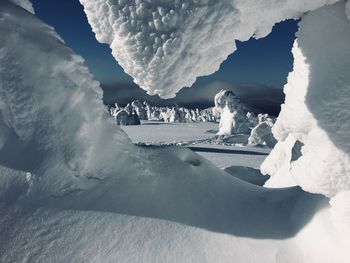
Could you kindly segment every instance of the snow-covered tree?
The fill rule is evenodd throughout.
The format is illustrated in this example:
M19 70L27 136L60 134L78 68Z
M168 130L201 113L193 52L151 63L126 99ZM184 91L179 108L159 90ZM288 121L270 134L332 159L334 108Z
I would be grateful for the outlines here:
M245 113L243 105L241 104L239 100L232 91L225 90L221 90L215 97L214 101L215 103L215 107L220 114L220 119L218 136L219 135L245 134L247 134L250 132L249 126L249 122Z

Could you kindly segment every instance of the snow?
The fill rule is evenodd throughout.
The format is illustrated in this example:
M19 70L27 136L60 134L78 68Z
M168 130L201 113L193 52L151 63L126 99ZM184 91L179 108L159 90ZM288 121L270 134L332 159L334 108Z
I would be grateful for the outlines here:
M250 136L248 139L248 143L254 145L265 145L271 148L272 148L276 145L276 140L273 135L271 129L273 124L269 123L265 121L260 123L257 126L252 129Z
M167 143L165 144L187 142L193 141L206 140L212 138L214 134L217 130L217 123L209 123L211 122L203 123L165 123L161 121L143 121L141 126L135 127L130 126L122 128L128 135L134 143L156 144Z
M258 0L212 1L189 1L183 2L166 0L158 1L100 1L81 0L89 21L99 41L110 44L115 58L127 72L134 78L135 82L151 94L158 94L163 97L171 97L184 86L191 86L196 77L212 73L218 69L220 63L235 50L234 40L246 41L251 37L259 38L266 36L277 22L292 18L302 18L301 28L293 50L295 61L295 68L289 79L285 89L287 96L285 105L274 133L278 140L285 140L289 133L304 144L302 151L303 155L291 165L293 177L305 190L332 196L349 189L349 142L348 137L349 87L349 24L345 14L345 2L334 0L310 0L262 1Z
M220 117L219 130L218 135L228 136L234 134L245 134L250 133L249 122L243 106L233 92L225 90L221 90L215 97L214 99L216 111L220 113Z
M122 128L134 143L144 146L160 145L164 146L175 145L180 145L189 148L213 163L220 168L226 168L233 165L238 166L243 166L258 169L270 151L270 149L262 147L247 146L243 147L239 145L246 144L247 137L244 137L243 144L237 136L232 136L229 143L228 139L222 140L218 139L215 135L217 131L217 123L212 123L208 122L204 123L166 123L162 122L146 121L140 126L123 126Z
M23 8L3 0L0 4L0 34L7 37L0 42L0 191L0 259L5 262L116 262L245 262L332 262L347 263L350 256L349 237L344 228L337 225L335 219L347 218L349 191L338 192L329 206L327 197L305 192L298 187L279 189L264 188L239 179L220 169L204 158L189 149L178 147L138 147L133 145L124 132L115 125L102 104L100 88L85 66L83 59L70 50L54 31ZM296 72L303 78L305 66L301 50L306 49L313 67L333 67L347 59L347 35L338 36L340 31L348 28L343 3L308 14L304 19L296 49ZM344 159L335 143L341 141L347 122L332 137L327 120L318 115L305 127L324 141L321 147L335 146L330 149L341 165ZM283 9L290 2L287 14L264 8L266 1L236 1L237 5L250 6L252 11L259 10L257 20L265 17L269 21L277 16L284 17L295 14L292 3L299 7L300 2L288 1L282 5L272 2ZM194 1L194 17L204 14L202 19L223 19L231 10L220 9L226 2ZM303 156L296 159L295 164L308 155L308 151L314 152L311 134L303 134L301 139ZM336 99L343 98L347 102L347 93L334 97L327 93L326 97L340 113L345 114L337 105L350 107ZM308 102L311 113L302 108L300 117L312 117L319 113L316 107L324 107L324 101L320 99L320 106ZM303 34L320 34L316 28L320 26L330 26L323 35L325 43L316 38L310 42ZM330 46L336 45L334 52L321 52L319 59L325 59L330 64L319 63L313 64L314 52L327 51ZM124 9L126 14L142 16L142 1L134 1L138 11ZM305 1L299 11L321 6L321 1ZM164 13L165 23L157 25L163 29L173 23L170 10ZM316 87L322 90L337 85L333 93L347 91L336 81L327 86ZM93 1L102 15L108 10L109 6L101 1ZM349 76L340 70L334 72L334 77L347 82ZM271 30L262 23L258 30L253 31L261 36ZM102 16L95 23L102 24L113 17ZM106 2L124 6L131 1ZM212 43L203 42L209 55ZM217 8L218 14L207 7L208 3ZM161 1L175 7L177 1ZM325 165L334 165L332 155ZM339 179L330 172L329 177L333 181ZM340 42L330 41L331 37L338 37ZM316 74L316 78L327 78L327 74L320 76ZM316 24L310 33L308 26ZM286 135L296 136L294 130ZM156 8L160 16L164 10ZM187 38L196 39L197 33ZM343 52L344 57L337 53L338 49ZM306 97L307 102L316 96ZM167 22L167 12L172 22ZM306 90L305 85L301 85L302 92ZM313 91L313 84L306 91ZM308 44L315 44L311 50ZM326 152L320 151L320 157Z
M290 173L294 180L307 191L318 193L331 197L342 191L348 191L350 187L350 148L349 135L350 125L349 120L350 105L347 100L350 96L350 78L349 74L350 62L350 28L344 12L344 2L322 8L306 15L300 22L298 36L293 48L294 62L294 69L288 78L288 83L285 87L286 100L276 124L273 129L275 137L280 141L279 145L286 145L285 152L291 151L294 143L284 143L290 136L304 144L301 150L302 156L289 164ZM285 163L284 157L279 160L272 154L274 161L266 160L270 163L279 162ZM277 170L269 174L273 175L280 172Z
M296 142L295 138L290 134L286 139L282 141L278 141L274 148L272 150L270 154L261 165L261 170L262 174L267 175L271 175L270 179L266 182L265 186L270 187L278 188L283 187L288 187L297 185L290 172L291 168L292 156L292 149Z
M80 0L84 7L90 24L98 40L111 46L113 56L129 75L133 77L135 82L150 94L157 94L165 98L173 97L183 87L191 87L197 77L211 74L218 70L221 63L232 53L236 50L235 40L245 41L252 37L258 38L263 37L270 33L274 24L287 19L300 17L306 12L337 1L338 0L288 0L284 1L276 0L267 1L255 0L221 0L217 1L201 0L188 0L184 1L164 0L144 1L134 0L130 1Z
M111 115L115 118L118 112L123 110L130 114L131 114L134 110L141 120L162 121L169 123L208 122L216 122L219 117L213 112L213 108L209 108L201 110L197 108L195 109L190 109L182 107L178 107L178 104L171 107L165 106L153 106L145 101L142 103L137 100L130 103L128 103L124 109L120 107L115 102L115 107L108 106Z
M78 176L85 177L98 171L105 167L109 158L99 155L101 149L107 150L112 147L113 141L121 150L129 148L129 140L124 132L115 127L109 118L105 108L101 103L102 93L98 82L94 80L85 65L83 59L66 46L52 28L46 25L25 10L6 1L1 1L0 10L1 23L0 28L1 35L6 36L0 43L0 128L0 164L13 169L32 173L34 178L39 178L43 182L43 186L49 193L69 191L78 187L71 178ZM35 68L32 61L36 61ZM83 186L83 179L79 183ZM89 105L87 110L87 100Z

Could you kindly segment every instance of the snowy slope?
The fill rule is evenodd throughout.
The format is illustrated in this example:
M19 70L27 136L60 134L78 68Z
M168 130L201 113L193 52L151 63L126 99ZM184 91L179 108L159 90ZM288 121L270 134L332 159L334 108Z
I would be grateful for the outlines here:
M81 58L68 48L51 28L20 7L3 0L0 4L0 35L7 37L0 42L0 203L0 257L2 262L233 262L348 262L350 248L345 229L339 229L333 224L327 198L304 192L299 188L267 189L244 182L219 169L198 155L187 149L173 147L158 149L146 149L132 146L125 133L110 123L102 105L99 85L90 75Z

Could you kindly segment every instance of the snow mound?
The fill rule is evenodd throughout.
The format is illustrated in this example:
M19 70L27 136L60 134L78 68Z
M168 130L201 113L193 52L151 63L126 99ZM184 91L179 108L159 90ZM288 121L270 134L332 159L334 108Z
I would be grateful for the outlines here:
M288 0L284 1L276 0L269 1L251 0L187 0L183 1L165 0L144 1L134 0L129 1L121 0L117 1L97 0L79 0L84 6L90 25L101 43L107 43L111 46L113 55L126 72L133 77L136 83L150 94L157 94L165 98L173 97L182 87L191 86L198 76L208 75L218 70L220 65L230 54L236 50L235 40L245 41L252 37L258 38L263 37L270 33L274 24L287 19L300 17L307 11L314 10L324 5L333 3L338 0Z

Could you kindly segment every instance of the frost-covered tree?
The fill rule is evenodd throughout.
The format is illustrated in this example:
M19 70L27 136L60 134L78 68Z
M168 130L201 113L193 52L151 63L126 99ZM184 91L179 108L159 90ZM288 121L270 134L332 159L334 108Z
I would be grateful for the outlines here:
M129 113L128 120L128 125L140 125L141 123L140 119L136 111L134 109L133 111L130 115Z
M259 123L257 126L252 129L249 139L248 138L248 143L254 145L264 145L268 147L273 148L277 142L277 141L274 137L271 130L272 128L271 123L270 123L266 121Z
M218 136L219 135L245 134L247 134L250 132L249 126L249 122L245 113L243 105L241 104L239 100L232 91L225 90L221 90L215 97L214 101L215 103L215 107L220 114L220 119Z
M148 116L147 109L144 104L139 101L140 100L136 100L131 103L131 104L133 108L133 110L135 110L137 114L141 121L142 120L148 120Z
M117 112L115 116L116 122L117 120L117 125L129 125L129 116L128 112L124 110L121 110Z

